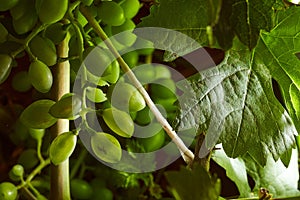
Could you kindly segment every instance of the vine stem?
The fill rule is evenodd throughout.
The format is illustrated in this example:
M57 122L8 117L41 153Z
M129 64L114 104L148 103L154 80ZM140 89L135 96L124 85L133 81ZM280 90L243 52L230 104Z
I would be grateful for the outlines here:
M51 167L50 196L50 200L71 200L70 194L69 171L69 161L68 159L63 162L57 166L52 164ZM54 79L52 88L51 93L52 98L57 101L66 93L70 93L70 65L68 61L63 61L65 62L60 62L53 66L53 75ZM56 137L64 132L69 131L69 121L66 119L59 119L56 124L52 127L51 131L52 139L56 138ZM68 43L70 38L69 33L64 40L57 46L57 51L58 57L67 57L69 49L68 48Z
M177 146L180 151L182 156L186 163L190 163L192 162L194 158L194 154L188 149L180 138L168 122L163 116L158 109L143 86L142 85L138 80L127 64L120 55L106 34L96 20L89 12L89 11L86 7L82 6L81 5L80 10L81 12L91 26L97 34L104 42L118 61L120 65L122 70L126 73L127 73L129 78L133 84L139 91L143 97L152 112L158 121L162 126L163 128L172 140Z

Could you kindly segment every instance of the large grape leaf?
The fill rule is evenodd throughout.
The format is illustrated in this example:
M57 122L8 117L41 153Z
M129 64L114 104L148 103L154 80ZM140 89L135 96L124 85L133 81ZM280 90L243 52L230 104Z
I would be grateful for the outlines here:
M206 131L206 144L208 148L212 148L218 142L222 143L225 151L228 156L234 158L243 155L248 152L258 163L265 166L267 158L270 154L276 160L285 152L293 147L295 143L294 135L297 133L292 121L286 111L275 97L273 92L270 73L262 60L254 56L255 54L246 49L244 45L238 44L234 48L227 52L224 60L217 67L207 70L188 79L188 82L184 81L178 84L182 91L186 91L193 87L193 94L185 95L184 93L179 100L181 107L181 113L178 117L178 130L193 128L199 129L199 131Z
M183 33L194 39L202 45L205 46L209 45L218 46L217 44L212 44L213 36L216 36L219 45L224 49L228 49L231 47L234 36L237 35L240 40L251 49L255 47L259 36L260 30L263 29L269 31L274 25L274 14L276 10L283 7L283 3L278 0L228 0L224 1L218 0L175 0L160 0L158 4L151 7L151 11L149 16L143 18L141 24L140 22L139 27L161 27L178 31Z
M300 7L292 7L287 10L278 13L277 22L278 24L270 33L266 32L262 32L260 39L257 46L255 50L255 57L259 57L263 62L269 69L273 78L277 81L282 89L282 91L288 111L293 119L298 131L300 131L300 115L300 108L299 104L300 100L300 61L295 54L300 52L300 25L299 21L300 13Z

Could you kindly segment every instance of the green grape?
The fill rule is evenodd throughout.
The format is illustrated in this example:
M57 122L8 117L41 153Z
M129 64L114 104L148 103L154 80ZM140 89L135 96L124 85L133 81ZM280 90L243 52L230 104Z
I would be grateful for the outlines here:
M36 24L38 20L38 18L37 14L35 10L35 5L34 0L21 0L23 1L19 1L19 3L10 10L10 12L13 18L13 21L12 21L14 29L18 34L23 34L28 32L33 29Z
M98 8L98 17L105 23L109 25L116 26L118 26L124 23L125 19L123 10L120 5L119 6L116 2L110 1L102 1Z
M0 43L2 43L6 41L7 41L8 32L4 25L1 23L0 24Z
M92 187L85 181L81 179L72 179L70 185L71 194L73 198L80 199L89 199L91 196L93 192Z
M72 131L68 131L70 132L65 132L57 136L53 141L50 146L49 154L50 156L51 162L55 165L57 165L63 162L70 157L76 147L77 137Z
M7 78L10 73L12 66L12 59L9 55L5 54L0 54L0 84L4 82Z
M45 24L52 24L62 19L67 11L68 7L68 0L39 0L41 1L37 1L36 7L40 21Z
M30 41L29 46L30 50L37 58L48 66L53 66L55 63L56 65L57 58L56 49L54 44L50 39L43 37L41 37L37 35Z
M144 108L144 109L137 112L137 115L135 119L136 122L141 125L146 125L150 123L154 118L154 115L151 111L149 107L148 106Z
M27 129L29 130L29 135L30 133L31 137L38 141L42 139L45 133L45 129L36 129L31 128Z
M18 119L15 123L13 128L13 132L14 133L10 134L10 138L14 144L18 145L22 142L23 142L27 139L29 135L28 132L28 128Z
M84 64L88 71L92 73L94 75L98 77L102 76L105 70L106 69L111 65L112 61L112 56L109 50L100 48L98 47L93 47L85 50L84 54L86 55L86 59L84 60Z
M140 8L140 5L139 0L123 0L120 4L120 5L124 11L124 16L129 19L133 18L138 12Z
M172 98L176 97L176 86L173 80L171 79L159 79L154 83L156 84L151 84L150 93L151 91L151 97L155 98L159 98L164 99Z
M139 60L139 56L137 52L138 51L129 51L129 52L122 55L122 57L126 63L127 63L130 68L132 68L136 66Z
M133 68L133 71L139 81L143 84L151 83L151 82L155 80L155 72L153 66L150 64L146 65L139 66L135 68Z
M10 9L16 5L19 1L20 0L1 0L0 7L0 11L5 11Z
M146 55L144 56L150 55L152 54L154 50L154 46L152 42L144 39L140 37L137 37L137 38L134 44L133 43L133 48L137 49L136 51L141 55Z
M77 95L73 95L62 98L57 102L50 108L49 113L54 117L64 119L76 119L76 118L81 110L81 107L82 103L80 97Z
M143 97L135 87L127 83L123 83L121 82L117 84L108 88L108 96L110 101L112 105L113 106L121 110L132 112L135 112L143 109L146 105L145 101Z
M28 75L27 71L21 71L17 73L16 73L13 78L12 81L12 85L13 89L19 92L26 92L31 89L32 86Z
M155 79L163 79L161 78L167 79L171 79L171 73L169 69L167 69L169 68L163 65L157 65L154 67L155 75Z
M160 105L168 112L172 112L176 110L177 110L177 106L175 105L174 104L177 99L175 97L173 98L169 98L165 99L163 98L159 98L154 100L155 104L159 104Z
M25 149L27 150L23 151L18 159L18 164L20 164L25 168L23 169L27 170L31 169L37 165L39 161L38 159L36 150L32 149Z
M116 163L120 161L122 156L122 151L121 146L117 139L113 136L109 134L102 132L96 132L98 133L93 133L91 137L91 147L96 157L108 163Z
M91 4L92 4L94 0L81 0L82 3L86 6L91 6Z
M52 24L46 28L45 33L44 33L46 37L50 39L53 43L57 45L58 44L64 40L67 34L68 28L70 24L68 24L64 25L63 23L59 22Z
M18 177L22 177L24 174L24 167L22 165L18 164L16 164L16 166L15 164L11 170L14 175Z
M106 96L101 89L93 87L87 87L87 91L86 92L87 98L91 101L96 103L100 103L105 101L107 100Z
M18 191L17 192L17 187L13 184L9 182L2 182L0 185L0 199L3 200L13 200L17 199Z
M151 131L152 130L145 131L145 134L153 135L153 136L146 138L139 138L137 139L139 143L143 146L145 151L148 152L150 152L155 151L159 149L163 146L165 139L165 133L163 129L162 129L154 135L153 134ZM156 130L155 128L154 130Z
M105 122L109 128L117 134L123 137L128 137L128 138L132 136L134 131L134 125L133 121L130 116L130 115L125 112L122 111L115 108L107 108L106 110L105 108L102 115Z
M34 102L31 104L26 108L25 109L20 116L20 119L22 123L26 126L30 128L41 129L45 129L51 126L55 123L56 123L57 119L53 117L48 113L51 106L55 104L55 102L51 100L45 99L41 100L39 100Z
M112 26L112 34L116 36L116 40L120 43L126 46L132 46L136 40L137 36L133 33L132 32L132 31L135 27L135 25L133 21L129 19L127 19L122 25L118 26ZM118 33L122 33L118 35L117 35Z
M118 61L114 60L106 69L103 73L101 77L101 80L103 80L113 84L116 83L119 78L120 71L120 67Z
M97 187L94 191L93 189L93 193L91 198L90 199L90 200L94 200L100 197L101 197L101 200L113 200L113 195L112 191L105 187Z
M42 93L46 93L47 92L51 89L53 81L53 77L51 71L46 64L38 60L35 60L30 64L28 74L31 83L36 90Z

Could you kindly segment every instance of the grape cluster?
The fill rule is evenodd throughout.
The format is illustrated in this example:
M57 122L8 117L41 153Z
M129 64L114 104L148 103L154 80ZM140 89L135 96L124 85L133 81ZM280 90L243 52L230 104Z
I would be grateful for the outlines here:
M25 187L38 199L45 199L49 191L49 174L38 175L38 179L28 180L27 177L36 176L34 170L47 168L50 163L57 165L63 162L73 154L78 157L80 153L76 151L77 139L78 134L87 133L93 154L103 162L116 163L122 159L122 149L134 146L137 152L150 152L160 149L166 142L166 134L154 117L141 94L120 68L119 62L103 42L81 11L81 7L85 8L111 39L112 44L120 53L125 61L154 101L169 120L173 120L176 109L176 86L167 67L159 64L149 64L141 70L137 65L144 64L144 57L150 57L154 50L153 43L135 35L133 30L136 26L133 20L141 6L139 0L117 0L113 1L89 0L74 1L62 0L2 0L0 4L1 15L0 22L0 84L9 82L14 92L30 96L32 101L13 105L14 121L10 115L7 119L14 125L9 138L17 146L22 144L26 148L19 154L16 165L12 166L9 175L11 182L4 182L0 184L0 199L7 200L19 198L18 190ZM100 196L104 199L113 199L112 187L96 177L88 180L74 172L71 178L71 194L74 199L96 199ZM70 85L81 89L62 96L58 101L51 96L55 78L54 69L57 64L66 61L70 62ZM72 130L62 133L51 142L49 130L60 118L70 120ZM68 41L68 57L60 57L57 48L64 40ZM138 138L136 126L140 127L151 137L143 138ZM94 127L94 123L101 123L101 131ZM89 171L82 166L81 172ZM81 163L73 161L75 167ZM43 189L40 193L35 187ZM135 49L142 45L144 49ZM0 112L7 112L1 108ZM91 114L96 112L96 117ZM83 153L84 148L80 146Z

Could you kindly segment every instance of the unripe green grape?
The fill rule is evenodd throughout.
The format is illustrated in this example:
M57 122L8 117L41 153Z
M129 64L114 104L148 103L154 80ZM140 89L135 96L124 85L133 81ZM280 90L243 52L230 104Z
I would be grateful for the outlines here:
M31 137L38 141L42 139L45 133L45 129L36 129L31 128L27 129L29 130L29 135L30 133Z
M159 149L163 146L165 139L165 133L163 129L162 128L159 132L155 133L155 134L150 131L151 132L145 132L145 134L153 135L153 136L145 138L139 138L137 139L139 143L143 146L145 151L148 152L150 152L155 151Z
M132 32L132 31L135 27L135 25L133 21L129 19L127 19L122 25L118 26L112 26L112 34L117 36L115 36L115 37L118 42L126 46L132 46L136 40L137 36L133 33Z
M38 159L36 150L32 149L28 149L24 151L23 151L18 159L18 164L20 164L25 168L23 169L27 170L31 169L37 165L39 161Z
M170 79L171 77L171 73L167 66L162 65L158 64L160 65L156 65L154 68L155 74L155 79L159 79L163 78L166 79Z
M0 24L0 43L2 43L6 41L7 41L8 32L4 25L1 23Z
M24 167L22 165L18 164L17 164L13 166L11 170L14 175L18 177L23 177L24 173Z
M92 87L88 87L86 92L87 98L91 101L96 103L100 103L105 101L107 100L106 96L101 89Z
M68 7L68 0L41 0L36 2L36 7L40 21L45 24L51 24L56 22L62 19L67 11Z
M48 113L51 106L55 104L55 102L51 100L47 99L41 99L43 100L38 100L29 105L22 113L20 117L21 122L26 126L30 128L40 129L44 129L48 128L54 124L55 122L56 124L57 119L53 117Z
M35 5L34 0L22 0L15 6L11 9L10 10L13 20L13 26L16 33L21 34L27 33L28 31L32 30L35 25L37 22L38 18L37 14L35 10Z
M136 122L141 125L146 125L150 123L154 119L154 115L151 111L149 107L148 106L144 108L144 109L137 112L137 115L135 119Z
M82 3L86 6L91 6L91 4L92 4L94 0L81 0Z
M140 5L139 0L123 0L120 4L120 5L124 11L124 16L129 19L133 18L138 12L140 7Z
M0 84L2 83L6 80L10 73L12 66L12 59L9 55L5 54L0 54Z
M93 191L91 186L85 180L79 179L72 179L70 185L71 194L73 198L80 199L87 199L91 197Z
M116 26L118 26L124 23L125 19L124 14L124 12L120 5L119 6L116 2L110 1L102 1L98 8L98 17L105 23L109 25Z
M18 190L17 192L17 187L13 184L9 182L2 182L0 185L0 199L3 200L16 200L17 198Z
M122 111L115 108L108 108L104 110L102 114L104 120L108 127L117 134L123 137L131 137L134 131L134 125L133 121L128 113Z
M155 104L159 104L160 105L168 112L172 112L176 110L177 108L176 104L175 106L174 104L177 99L175 97L173 98L166 98L168 99L162 98L156 99L154 100Z
M86 58L85 57L84 64L85 66L89 72L98 77L101 77L106 69L111 65L112 61L113 61L112 56L109 50L100 48L101 47L93 47L86 49L84 53Z
M63 162L70 157L76 147L77 137L72 131L68 131L70 132L65 132L57 136L53 141L50 146L49 152L49 156L51 160L51 162L55 165L57 165Z
M133 68L133 71L139 81L143 84L145 84L153 82L155 79L155 72L154 68L150 63L149 65L145 65L139 66L135 68Z
M13 128L13 132L14 133L10 134L10 138L15 145L19 145L20 143L25 141L28 137L29 135L28 128L18 119L15 123Z
M0 7L0 11L5 11L10 9L16 5L19 1L20 0L1 0Z
M150 55L152 54L154 50L154 46L152 42L144 39L140 37L137 37L137 38L134 44L133 43L133 48L137 49L136 51L141 55L146 55L144 56Z
M56 65L57 58L56 49L54 44L50 39L43 37L41 37L37 35L30 41L29 46L30 50L37 58L48 66L53 66L55 63Z
M29 78L28 73L27 71L21 71L17 73L16 73L13 78L12 81L12 85L13 89L19 92L26 92L31 89L32 85L31 86L31 82Z
M81 110L81 107L82 103L80 97L76 95L70 95L63 98L62 98L57 102L49 109L49 113L54 117L64 119L71 119L69 120L75 119Z
M93 200L98 199L96 198L101 197L101 200L113 200L113 195L112 191L105 187L99 187L95 190L93 190L93 193L91 198L89 199Z
M120 68L119 64L117 60L114 60L105 70L102 75L101 78L103 80L113 84L117 82L119 78L120 72Z
M127 63L130 68L132 68L136 66L139 60L139 56L137 52L138 51L130 51L130 52L123 54L122 57L126 63Z
M127 83L121 83L121 82L117 84L108 88L108 96L110 101L112 105L113 106L119 109L124 111L135 112L143 109L146 105L145 101L143 97L135 87Z
M176 86L173 80L171 79L158 79L155 83L151 84L150 92L151 96L151 97L156 98L163 98L167 99L168 98L172 98L176 97Z
M53 81L53 77L51 71L46 64L38 60L35 60L30 64L28 73L31 83L36 90L42 93L46 93L47 92L51 89Z
M63 23L59 22L52 24L46 28L45 33L44 33L46 37L50 39L53 43L57 45L58 44L62 41L63 41L67 34L67 31L69 24L65 25Z

